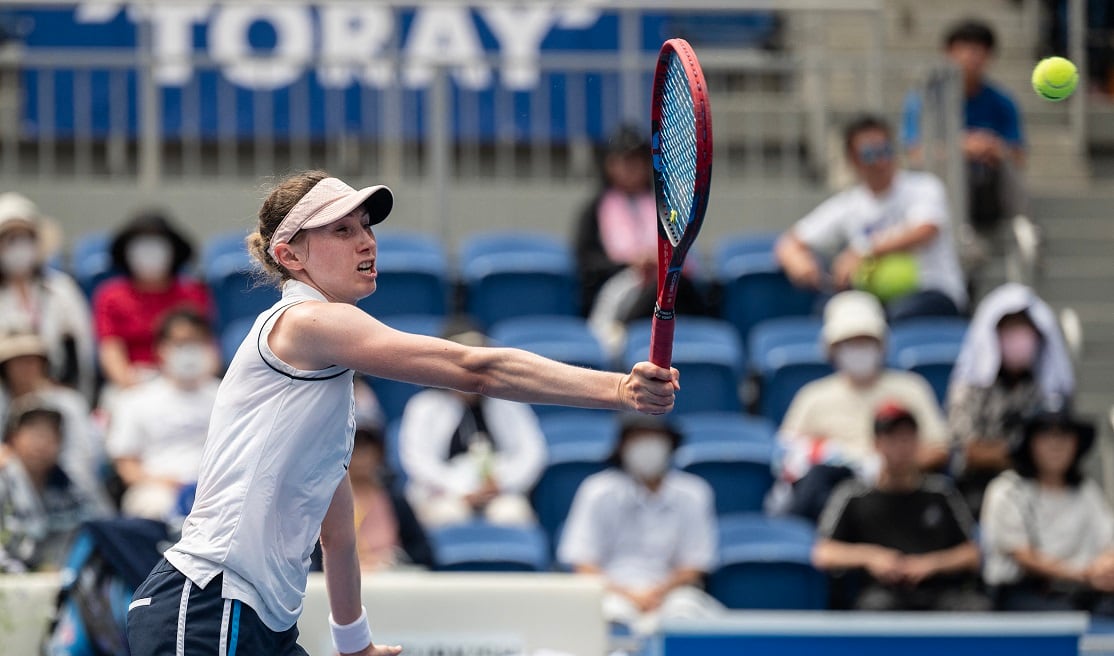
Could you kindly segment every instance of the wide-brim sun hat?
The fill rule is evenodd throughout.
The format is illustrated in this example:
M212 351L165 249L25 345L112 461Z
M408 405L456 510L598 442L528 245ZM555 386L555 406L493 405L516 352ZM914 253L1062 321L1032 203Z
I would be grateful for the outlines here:
M877 298L866 292L852 290L843 292L832 297L824 307L824 322L822 330L822 337L826 350L836 343L857 337L871 337L885 342L888 329L883 309Z
M123 271L129 271L126 252L129 245L137 237L151 235L163 237L170 243L173 253L173 271L177 272L184 264L192 259L194 251L192 244L186 237L161 210L154 209L139 212L123 225L114 237L110 246L110 254L115 267Z
M36 204L24 195L14 192L0 193L0 235L11 229L22 228L30 230L36 236L40 260L45 261L51 258L62 245L62 230L52 218L44 214Z
M0 366L18 357L29 356L37 356L48 359L48 350L46 344L38 335L31 333L25 333L0 337Z
M1054 429L1061 430L1075 435L1078 441L1076 460L1085 456L1093 446L1096 435L1096 428L1093 422L1075 415L1069 403L1063 403L1059 405L1051 405L1034 409L1021 419L1023 427L1020 439L1011 445L1014 456L1027 453L1032 439L1038 432Z
M296 203L270 238L269 251L273 258L276 245L290 242L299 231L328 225L343 218L362 205L368 213L371 225L377 225L387 218L393 209L393 193L386 185L377 185L356 189L336 178L330 177L321 180Z

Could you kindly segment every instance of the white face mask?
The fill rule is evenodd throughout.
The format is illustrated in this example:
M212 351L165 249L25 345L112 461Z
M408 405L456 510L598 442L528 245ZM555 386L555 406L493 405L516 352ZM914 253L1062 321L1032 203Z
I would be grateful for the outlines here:
M7 244L0 253L0 268L6 276L24 276L30 273L38 262L38 249L35 241L30 238L17 238Z
M175 380L185 383L194 383L213 374L215 367L215 358L212 349L202 344L184 344L170 349L163 364L165 373Z
M154 236L141 236L133 239L127 248L125 255L128 265L136 278L143 280L161 279L170 274L173 261L173 250L170 243L164 237Z
M662 437L640 437L631 441L626 445L621 453L621 460L624 469L637 479L644 481L652 480L658 478L664 474L670 465L672 448L669 439Z
M878 345L864 344L844 344L836 348L833 355L835 365L838 370L857 380L867 379L875 374L880 370L882 363L882 350Z

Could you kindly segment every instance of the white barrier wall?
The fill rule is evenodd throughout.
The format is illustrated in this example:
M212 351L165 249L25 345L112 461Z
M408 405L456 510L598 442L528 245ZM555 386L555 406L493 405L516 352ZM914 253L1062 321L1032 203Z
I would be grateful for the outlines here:
M455 574L420 572L397 572L364 577L363 594L376 642L404 644L406 656L427 656L450 654L457 656L516 656L520 654L555 656L593 656L606 653L607 628L601 614L602 585L592 578L557 574ZM0 654L11 656L35 655L48 624L59 580L55 574L0 576ZM333 654L328 626L328 606L323 575L311 575L300 627L301 643L312 656Z

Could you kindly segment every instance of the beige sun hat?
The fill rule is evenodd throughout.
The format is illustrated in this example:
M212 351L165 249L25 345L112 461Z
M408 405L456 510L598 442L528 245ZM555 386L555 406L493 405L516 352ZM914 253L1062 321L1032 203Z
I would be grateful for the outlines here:
M826 348L830 348L833 344L856 337L872 337L884 342L886 338L888 330L883 308L876 297L866 292L852 290L843 292L832 297L824 307L824 323L822 331L822 337Z
M40 262L45 262L57 252L62 242L62 230L54 220L43 213L36 204L24 195L14 192L0 193L0 235L13 228L28 228L35 234L39 248Z
M0 365L18 357L33 355L48 359L48 350L46 344L36 333L20 333L0 337Z

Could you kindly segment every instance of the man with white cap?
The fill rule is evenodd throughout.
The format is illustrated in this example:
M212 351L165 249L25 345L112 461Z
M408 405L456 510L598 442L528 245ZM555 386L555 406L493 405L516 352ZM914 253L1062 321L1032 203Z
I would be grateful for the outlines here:
M261 314L236 353L219 388L203 455L195 502L182 527L182 537L137 590L127 620L131 656L226 654L236 650L277 656L307 653L296 643L311 554L320 537L334 646L339 653L366 656L399 653L400 648L375 646L361 599L352 489L347 477L355 429L353 371L429 386L452 388L521 402L573 405L660 414L672 409L678 373L643 361L626 374L576 368L516 349L465 346L450 341L395 331L357 308L354 303L375 291L377 246L372 227L386 219L393 206L393 193L383 185L356 189L320 170L292 174L277 184L260 208L258 231L247 238L251 252L282 285L282 299Z
M806 385L794 397L780 428L781 438L789 443L791 454L805 454L806 458L793 473L796 480L788 512L816 519L833 487L840 481L856 473L868 477L876 470L873 427L873 411L885 398L900 401L916 417L922 440L918 461L924 469L939 469L947 460L947 431L940 407L929 384L919 374L884 368L885 344L888 330L882 307L874 296L862 291L846 291L835 296L825 305L822 338L825 349L837 372Z

